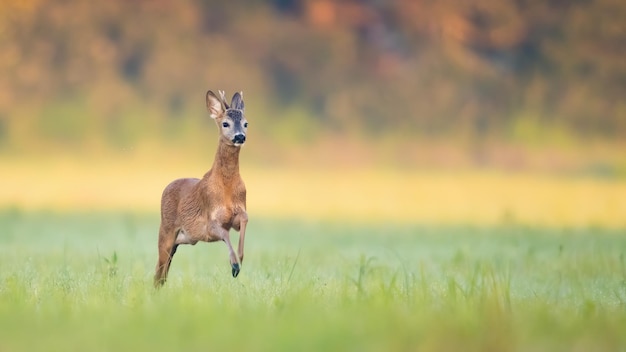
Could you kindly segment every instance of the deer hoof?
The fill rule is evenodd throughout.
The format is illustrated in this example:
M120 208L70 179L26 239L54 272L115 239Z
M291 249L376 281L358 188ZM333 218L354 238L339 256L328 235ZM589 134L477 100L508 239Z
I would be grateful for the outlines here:
M238 263L234 263L233 265L232 263L232 274L233 278L236 278L238 275L240 271L240 267Z

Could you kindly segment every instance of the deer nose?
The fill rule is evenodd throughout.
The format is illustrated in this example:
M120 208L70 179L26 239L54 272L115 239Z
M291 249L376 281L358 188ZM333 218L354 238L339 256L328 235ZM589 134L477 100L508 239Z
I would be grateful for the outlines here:
M233 139L233 143L239 144L243 144L245 142L246 138L244 134L236 134Z

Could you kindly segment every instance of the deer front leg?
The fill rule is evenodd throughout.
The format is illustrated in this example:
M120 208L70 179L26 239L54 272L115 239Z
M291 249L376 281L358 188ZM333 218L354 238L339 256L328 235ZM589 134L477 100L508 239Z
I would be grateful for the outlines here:
M244 247L245 235L246 227L248 220L247 216L243 216L240 221L240 235L239 239L238 248L239 263L241 264L243 263L244 253Z
M230 264L231 262L232 271L232 275L235 279L237 277L240 271L240 267L237 256L236 255L231 243L230 239L230 235L227 231L226 235L223 240L227 245L229 250Z
M213 240L220 239L225 242L228 248L229 252L230 263L232 268L232 273L233 277L237 277L240 271L240 267L237 256L231 244L229 231L224 228L217 222L213 222L210 227L209 238L213 238Z

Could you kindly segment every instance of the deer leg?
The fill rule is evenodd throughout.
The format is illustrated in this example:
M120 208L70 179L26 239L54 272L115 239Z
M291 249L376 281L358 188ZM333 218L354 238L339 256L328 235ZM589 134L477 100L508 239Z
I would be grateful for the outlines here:
M227 245L229 250L230 264L231 262L232 271L232 275L235 279L237 277L240 271L240 267L237 256L232 246L230 239L230 234L228 233L227 232L223 240Z
M175 236L169 236L168 237L169 233L163 229L160 230L158 247L159 251L159 256L158 261L156 267L154 279L154 286L158 288L164 284L167 278L168 273L171 263L173 257L176 252L178 246L175 242Z
M241 220L240 225L240 235L239 239L238 248L239 263L241 264L243 263L244 253L244 248L245 234L247 222L247 217Z
M218 222L214 222L210 225L210 229L209 233L213 236L211 238L207 238L206 242L210 242L212 238L218 238L225 242L228 248L229 252L229 256L230 262L232 269L232 275L236 278L240 271L240 267L237 256L234 250L230 239L230 235L229 231L224 228Z
M172 259L177 250L178 244L174 244L172 247L168 257L168 259L164 268L163 267L163 271L164 275L163 276L164 280L166 280L168 275L169 270L171 266Z

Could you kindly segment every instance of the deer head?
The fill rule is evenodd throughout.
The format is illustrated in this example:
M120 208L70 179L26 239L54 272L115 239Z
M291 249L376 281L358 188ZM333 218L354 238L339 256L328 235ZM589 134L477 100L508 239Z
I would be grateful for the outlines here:
M206 96L206 101L207 109L211 117L215 120L220 132L220 135L227 144L239 147L245 143L248 123L244 114L243 92L236 92L231 99L230 107L227 102L223 91L218 91L219 97L209 90Z

